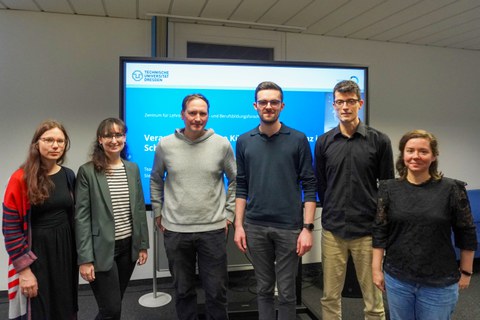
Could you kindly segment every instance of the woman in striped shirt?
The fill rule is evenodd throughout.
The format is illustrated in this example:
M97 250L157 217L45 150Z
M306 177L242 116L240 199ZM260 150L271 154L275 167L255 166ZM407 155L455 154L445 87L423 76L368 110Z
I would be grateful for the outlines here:
M78 261L82 278L90 283L99 308L99 312L96 319L121 319L121 302L136 263L142 265L147 261L148 234L144 198L138 166L134 163L125 160L126 136L126 126L120 119L109 118L102 121L97 130L91 161L80 167L76 187L76 194L77 200L75 214L75 224Z

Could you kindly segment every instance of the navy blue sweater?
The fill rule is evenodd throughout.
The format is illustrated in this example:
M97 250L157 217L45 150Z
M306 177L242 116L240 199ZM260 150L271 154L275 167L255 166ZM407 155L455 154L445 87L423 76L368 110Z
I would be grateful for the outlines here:
M270 137L260 133L258 127L240 136L237 141L236 151L237 169L237 183L236 198L247 199L246 216L247 223L286 229L301 229L303 224L302 188L305 202L316 202L316 178L313 170L311 150L307 138L303 133L283 125L279 132Z

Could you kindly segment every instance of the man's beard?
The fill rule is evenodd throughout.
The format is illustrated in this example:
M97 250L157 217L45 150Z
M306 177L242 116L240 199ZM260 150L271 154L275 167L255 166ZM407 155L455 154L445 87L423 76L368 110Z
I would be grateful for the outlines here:
M267 118L262 115L260 116L261 122L262 122L266 124L271 124L276 123L279 117L279 115L274 115L274 117L272 118Z

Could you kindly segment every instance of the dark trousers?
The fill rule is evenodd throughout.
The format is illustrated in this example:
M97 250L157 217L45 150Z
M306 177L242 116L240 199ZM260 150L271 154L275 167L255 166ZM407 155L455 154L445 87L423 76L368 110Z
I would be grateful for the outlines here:
M99 312L95 319L98 320L111 319L120 320L121 316L121 308L123 296L135 266L135 261L132 262L131 253L131 246L132 244L131 237L124 239L115 241L114 263L110 270L103 272L95 272L95 281L90 283L92 289L99 308Z
M228 278L227 268L226 241L225 229L214 230L214 231L194 233L181 233L169 231L165 231L164 236L164 243L169 263L169 268L172 275L176 293L175 299L177 316L179 320L194 320L198 319L197 308L197 297L195 285L195 275L197 258L198 256L198 268L199 274L205 294L205 318L209 320L223 320L228 319L227 306L226 289Z
M278 320L291 320L296 319L296 278L298 267L299 258L296 252L297 240L301 230L291 230L268 227L245 223L244 227L247 239L247 247L251 257L257 283L257 295L259 318L261 320L276 320L274 300L274 294L275 284L277 284L278 292Z

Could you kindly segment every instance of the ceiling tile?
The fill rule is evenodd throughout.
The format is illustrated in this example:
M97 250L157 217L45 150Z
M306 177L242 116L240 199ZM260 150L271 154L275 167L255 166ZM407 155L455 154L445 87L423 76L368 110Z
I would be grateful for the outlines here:
M78 14L86 15L101 16L105 16L106 14L101 0L70 0L71 3L75 10Z
M428 41L427 39L432 36L435 37L435 35L443 32L453 27L464 24L472 20L477 20L480 16L480 3L476 0L472 1L468 7L464 2L461 6L457 3L428 15L421 18L422 21L415 21L411 23L418 26L418 28L391 40L395 41L413 43L419 40Z
M346 37L352 34L368 27L402 10L419 2L421 0L404 0L400 1L396 0L390 0L382 2L366 11L363 11L356 16L353 17L330 29L327 33L329 36Z
M277 0L261 0L263 1L255 0L243 0L240 5L235 11L230 18L232 20L244 21L249 22L256 22L274 5Z
M426 1L422 1L412 6L406 8L390 16L388 16L376 23L371 25L370 26L352 34L350 36L354 38L367 39L382 40L387 41L394 37L399 36L406 31L402 29L408 26L410 21L417 19L422 16L432 12L440 8L453 2L455 0L428 0Z
M308 31L313 33L327 35L330 31L347 22L353 18L361 14L370 10L379 4L382 0L364 0L362 1L353 1L346 3L342 6L338 8L312 25L309 26Z
M68 0L35 0L38 4L44 11L48 12L67 13L71 14L75 13L70 6L67 1Z
M263 15L259 18L257 22L261 23L272 24L279 24L292 25L289 20L306 8L313 0L298 0L294 1L286 0L281 0L277 2Z
M135 19L137 18L137 1L131 0L103 0L105 4L106 14L111 17L115 17Z
M221 0L209 0L201 13L201 17L206 18L221 19L226 20L224 19L229 19L239 5L243 1L239 0L227 0L229 1Z
M10 9L21 10L36 11L40 11L39 9L32 0L2 0L3 4L8 8Z
M478 21L471 20L467 20L457 24L453 24L445 28L440 31L434 33L427 36L422 36L415 39L404 41L399 40L398 42L414 44L423 45L427 45L429 44L436 45L436 42L441 41L447 38L449 38L453 35L472 30L473 29L466 29L472 22L477 25L473 28L478 30Z
M443 33L443 38L432 42L433 45L440 46L447 46L466 41L477 38L478 36L478 31L480 27L480 20L478 20L453 28L452 28L447 31Z
M206 2L206 0L172 0L173 2L172 8L170 14L175 15L195 17L199 17L200 14Z
M287 21L289 25L303 26L305 27L310 26L320 21L334 11L341 7L345 4L349 2L349 0L323 1L314 0L300 12L297 13ZM306 33L311 33L308 29Z
M151 19L149 14L156 13L182 16L229 20L301 27L308 28L304 33L346 38L361 39L457 48L466 48L470 50L479 50L480 32L480 0L300 0L0 0L0 9L23 10L35 12L43 11L48 12L100 16L107 16L134 19ZM226 25L232 24L218 23Z

